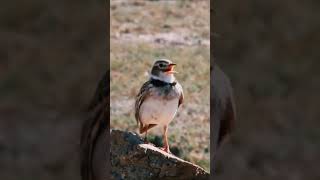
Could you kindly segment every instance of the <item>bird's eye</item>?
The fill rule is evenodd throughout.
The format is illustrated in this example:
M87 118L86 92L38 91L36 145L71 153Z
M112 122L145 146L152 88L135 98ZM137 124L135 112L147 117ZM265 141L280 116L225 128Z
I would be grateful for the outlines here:
M160 63L159 66L161 68L165 67L166 66L162 63Z

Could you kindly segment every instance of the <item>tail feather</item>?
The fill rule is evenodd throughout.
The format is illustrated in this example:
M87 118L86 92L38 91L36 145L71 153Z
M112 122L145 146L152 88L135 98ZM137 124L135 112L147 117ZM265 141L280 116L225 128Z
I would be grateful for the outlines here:
M151 124L147 125L144 125L146 126L140 125L140 130L139 128L140 134L141 134L152 128L158 124Z

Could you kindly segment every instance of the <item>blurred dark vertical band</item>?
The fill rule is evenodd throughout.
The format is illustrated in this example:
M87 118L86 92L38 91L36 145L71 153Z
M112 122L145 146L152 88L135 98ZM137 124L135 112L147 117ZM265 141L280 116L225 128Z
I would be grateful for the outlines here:
M211 76L210 81L210 170L210 179L213 179L214 177L215 164L213 158L217 146L216 142L218 141L213 138L218 136L216 134L220 133L216 131L214 131L213 119L212 121L214 115L213 108L212 100L213 90L213 84L212 75L215 63L214 56L214 48L213 44L214 40L214 10L214 1L212 1L210 0L210 78Z
M294 0L275 0L267 1L259 0L255 1L247 0L240 1L234 0L221 1L215 0L211 5L211 64L214 58L215 64L211 65L212 72L219 65L232 81L237 108L236 129L230 139L219 151L216 175L214 179L320 179L320 174L316 164L319 164L320 156L318 149L320 148L319 137L319 106L320 98L319 93L320 85L319 60L320 20L319 1L309 0L302 1ZM211 143L214 143L212 126L217 126L211 121ZM211 155L216 153L211 145Z
M216 19L214 11L213 3L211 1L210 14L210 57L211 61L210 74L210 134L210 147L211 151L210 155L211 167L210 165L211 178L214 178L217 172L216 163L217 158L221 152L221 145L228 140L231 134L235 127L234 127L236 119L236 107L234 99L234 94L231 82L229 78L219 67L215 62L215 57L214 53L215 45L214 47L216 35L214 25L214 19Z
M108 143L106 143L107 145L107 152L106 150L107 156L107 174L109 174L111 178L110 172L111 174L110 151L110 141L111 143L110 136L110 95L110 54L110 2L109 0L105 0L106 14L106 46L107 44L106 53L106 60L107 68L106 66L107 74L107 82L109 83L107 87L108 87L109 101L107 104L108 113L107 118L106 120L108 124L107 127L108 127L106 135L106 139Z
M109 1L102 0L92 1L72 0L66 1L32 0L28 1L18 0L3 1L0 6L0 150L0 179L41 179L45 180L56 179L80 179L79 145L81 126L85 118L85 109L93 96L96 86L101 77L106 74L106 80L109 85ZM109 101L105 108L109 110Z
M102 178L109 178L110 170L109 154L110 144L109 136L110 118L110 75L109 64L110 58L109 54L110 50L110 39L109 41L110 33L109 2L105 1L103 5L104 11L104 17L102 22L104 25L100 27L105 27L103 33L104 44L106 44L103 55L103 59L105 60L106 67L102 69L102 76L98 82L97 88L91 101L88 108L88 117L84 122L82 126L81 135L81 151L80 155L81 159L81 174L82 180L90 180Z

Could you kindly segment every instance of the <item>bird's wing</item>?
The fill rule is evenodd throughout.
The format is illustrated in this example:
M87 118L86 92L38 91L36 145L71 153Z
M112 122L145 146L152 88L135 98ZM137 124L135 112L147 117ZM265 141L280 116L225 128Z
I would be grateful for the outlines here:
M146 98L150 91L149 91L152 86L151 82L149 81L148 81L144 83L141 88L137 96L136 95L135 110L135 117L138 124L139 124L140 120L139 114L140 112L140 108L143 102Z
M182 103L183 103L184 99L184 95L183 90L181 86L182 85L179 85L180 91L181 92L180 95L178 106L179 108Z
M99 82L96 92L88 108L88 118L84 121L81 132L81 138L80 143L81 151L81 175L83 180L92 179L94 175L93 168L93 160L92 158L95 151L96 144L99 137L107 130L109 130L109 120L106 118L109 117L109 95L110 97L109 90L109 71L107 71Z

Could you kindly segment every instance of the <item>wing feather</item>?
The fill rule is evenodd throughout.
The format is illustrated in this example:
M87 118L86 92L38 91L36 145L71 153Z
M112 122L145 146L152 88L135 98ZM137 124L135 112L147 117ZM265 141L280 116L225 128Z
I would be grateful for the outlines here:
M140 114L139 116L140 110L140 108L143 102L146 98L149 93L149 89L153 86L152 85L150 81L148 81L144 83L141 88L137 96L136 95L135 110L135 116L137 123L137 124L141 123L140 118Z
M179 83L180 92L180 96L178 106L179 108L181 104L183 104L184 99L184 95L183 90L180 84Z

